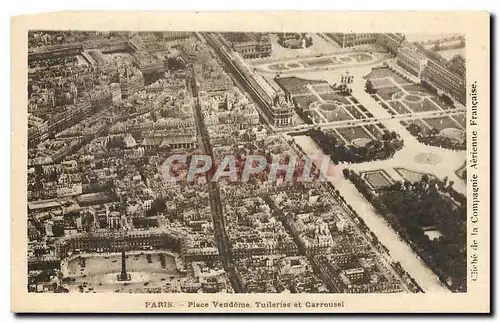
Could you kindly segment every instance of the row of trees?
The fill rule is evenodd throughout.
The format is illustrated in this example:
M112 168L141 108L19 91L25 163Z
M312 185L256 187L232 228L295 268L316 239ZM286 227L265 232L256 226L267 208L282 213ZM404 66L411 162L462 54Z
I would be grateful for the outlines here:
M439 96L439 100L440 100L444 103L451 106L451 107L455 107L455 105L453 99L448 95L443 93Z
M324 153L331 156L332 161L336 164L340 162L347 162L356 163L377 160L381 160L389 158L397 151L403 147L404 143L395 132L390 132L386 130L380 140L375 139L366 144L364 147L358 147L351 145L347 146L342 142L338 142L337 138L332 135L322 130L314 129L310 129L307 133L318 145L322 149Z
M365 92L367 92L369 94L375 94L376 92L376 90L374 89L372 81L370 79L366 79L368 80L365 83Z
M466 291L466 197L453 189L453 181L448 181L446 177L443 182L423 174L421 181L413 182L398 182L380 190L375 194L362 177L350 170L344 170L344 175L351 180L356 187L402 238L406 240L414 250L424 261L452 291L462 292ZM425 233L426 227L437 230L443 235L438 238L430 239Z

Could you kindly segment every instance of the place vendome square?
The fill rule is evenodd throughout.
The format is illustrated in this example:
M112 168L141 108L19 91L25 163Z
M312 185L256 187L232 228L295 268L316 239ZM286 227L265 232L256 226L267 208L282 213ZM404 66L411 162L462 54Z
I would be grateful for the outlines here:
M18 313L397 313L490 313L490 15L486 12L226 12L149 12L64 12L12 17L12 112L11 311Z

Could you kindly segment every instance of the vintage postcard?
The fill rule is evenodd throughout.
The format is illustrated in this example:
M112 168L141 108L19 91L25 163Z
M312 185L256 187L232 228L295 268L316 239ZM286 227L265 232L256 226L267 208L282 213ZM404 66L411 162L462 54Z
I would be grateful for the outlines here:
M213 313L217 312L292 313L307 312L344 313L413 312L489 313L490 309L490 91L489 13L479 12L63 12L12 18L12 312L26 312Z

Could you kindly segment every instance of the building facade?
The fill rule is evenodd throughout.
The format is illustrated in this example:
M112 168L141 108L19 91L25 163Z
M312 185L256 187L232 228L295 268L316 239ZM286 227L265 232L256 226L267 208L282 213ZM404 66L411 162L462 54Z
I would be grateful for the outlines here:
M425 68L427 64L428 59L422 54L418 52L414 46L404 46L398 51L397 56L397 62L398 66L399 66L413 75L420 77Z
M97 233L88 233L69 236L59 240L57 246L57 253L60 258L64 258L69 252L115 252L147 249L151 248L156 249L168 249L177 252L181 252L185 237L184 235L168 231L158 232L150 230L150 231L128 231L126 237L122 237L120 233L107 232Z
M119 78L121 94L122 98L126 98L135 93L144 89L144 79L142 73L138 70L134 68L126 68L123 70L119 71Z
M248 59L254 58L267 57L271 55L272 51L272 47L270 39L267 34L257 33L225 33L224 36L231 44L233 50L239 53L243 58Z
M355 46L360 45L370 44L374 44L377 40L377 33L328 33L327 35L343 48Z
M175 31L171 32L162 32L161 34L161 38L166 41L182 40L183 39L189 38L191 35L191 33L187 32L180 32Z
M268 109L266 109L271 122L277 127L288 126L293 124L293 102L290 95L282 94L277 94L274 98L272 103Z
M404 35L397 33L381 33L377 35L377 44L378 44L382 47L388 50L391 54L396 55L401 47L403 43L405 38Z
M422 79L433 85L440 90L450 95L462 104L466 104L466 94L465 65L465 61L462 56L457 56L448 62L444 60L440 61L429 60L425 69L422 75Z

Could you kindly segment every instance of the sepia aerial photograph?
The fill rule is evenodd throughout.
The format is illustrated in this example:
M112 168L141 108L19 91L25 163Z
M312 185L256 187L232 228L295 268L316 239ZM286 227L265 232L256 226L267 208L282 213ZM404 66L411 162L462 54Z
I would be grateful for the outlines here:
M466 77L466 37L462 34L259 32L30 30L28 34L28 83L27 246L27 291L31 293L316 293L347 294L406 293L467 293L467 220Z

